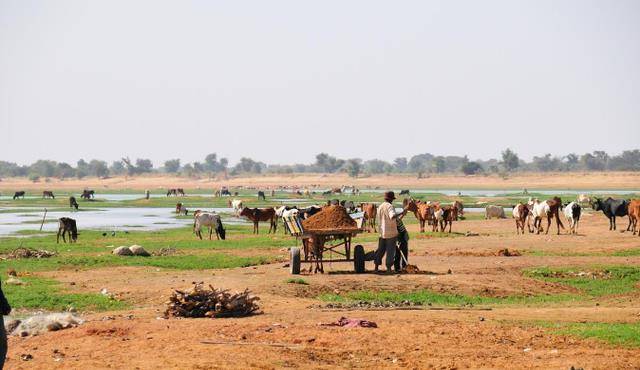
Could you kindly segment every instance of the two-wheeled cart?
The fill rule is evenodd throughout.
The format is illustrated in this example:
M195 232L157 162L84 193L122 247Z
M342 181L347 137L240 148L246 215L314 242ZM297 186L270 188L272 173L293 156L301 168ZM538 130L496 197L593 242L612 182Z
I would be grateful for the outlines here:
M363 273L365 270L365 262L368 260L373 260L373 253L365 253L363 245L358 244L353 249L353 258L352 255L352 238L362 231L361 227L343 229L342 228L314 230L309 229L305 230L297 217L283 219L288 232L302 242L302 249L298 247L292 247L290 250L290 270L291 274L300 274L302 263L310 263L312 268L314 262L316 265L316 271L324 272L322 264L324 262L332 263L347 262L353 262L355 273ZM327 253L330 257L327 259L323 258Z

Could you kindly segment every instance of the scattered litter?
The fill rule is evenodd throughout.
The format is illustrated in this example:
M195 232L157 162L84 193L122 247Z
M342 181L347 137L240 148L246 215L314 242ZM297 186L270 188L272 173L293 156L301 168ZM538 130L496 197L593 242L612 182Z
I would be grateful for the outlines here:
M33 356L30 354L23 354L20 356L21 360L26 361L28 361L33 359Z
M253 296L247 288L244 292L231 293L227 290L216 289L209 284L209 289L205 288L202 282L194 284L193 288L189 291L185 291L175 290L169 298L168 306L165 312L165 317L210 317L214 318L225 317L240 317L258 313L259 307L256 303L260 297Z
M9 276L9 278L5 280L5 284L12 285L24 285L25 283L21 280L18 278L14 276Z
M75 327L83 323L82 319L70 313L52 313L50 314L43 314L32 316L23 320L17 325L13 329L12 331L7 330L8 334L11 334L24 337L27 336L40 334L49 331L55 331Z
M7 259L11 259L32 258L48 258L56 255L56 252L53 252L45 250L39 250L21 247L13 250L0 258Z
M531 350L531 348L524 348L523 352L530 352Z
M152 252L152 255L157 256L169 256L174 255L179 253L179 252L176 248L170 247L164 247L160 249Z
M322 323L318 325L323 326L336 326L348 328L362 327L369 328L378 328L377 324L374 322L362 319L358 319L342 317L335 322L331 323Z
M510 257L517 256L521 256L521 253L517 250L510 250L507 248L503 248L505 249L500 249L496 254L496 256L501 256Z

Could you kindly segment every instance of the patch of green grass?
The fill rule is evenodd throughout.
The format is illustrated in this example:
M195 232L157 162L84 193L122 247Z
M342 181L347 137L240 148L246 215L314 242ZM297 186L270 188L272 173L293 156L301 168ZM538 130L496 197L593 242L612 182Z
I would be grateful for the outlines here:
M635 286L640 280L640 267L628 266L597 266L589 268L584 267L578 268L557 268L553 269L546 267L527 270L524 272L526 276L546 281L559 283L579 289L585 294L592 297L596 297L608 295L624 294L636 290ZM597 275L594 278L589 272L604 272L605 278ZM581 276L579 274L582 272L587 272Z
M630 323L604 323L600 322L578 323L549 323L545 322L538 325L548 328L557 334L577 336L583 338L594 338L616 346L635 347L640 347L640 322Z
M18 271L44 271L71 268L89 269L110 266L148 266L184 270L214 269L246 267L272 262L271 258L262 256L254 257L241 257L219 253L195 255L153 256L149 257L133 256L118 256L110 254L97 256L85 256L81 255L61 257L61 256L39 259L17 259L0 261L0 270L14 269Z
M53 280L36 277L21 277L20 279L24 281L26 285L4 285L3 290L8 300L13 308L42 309L53 311L61 311L71 307L81 310L100 311L126 309L129 305L125 302L113 299L101 294L95 293L67 293L62 291L59 282Z
M383 291L378 292L366 291L351 292L343 295L327 294L320 295L318 298L324 301L335 302L339 302L362 301L374 303L395 302L397 303L406 301L415 304L423 305L454 306L477 305L502 304L534 304L562 302L581 299L580 297L568 294L525 296L491 297L448 294L437 293L429 290L418 290L420 291L402 293Z
M619 251L614 252L613 255L614 256L625 256L623 257L632 256L640 256L640 248L636 248L638 249L630 249Z
M309 283L305 280L301 278L290 278L285 281L285 282L291 284L309 285Z

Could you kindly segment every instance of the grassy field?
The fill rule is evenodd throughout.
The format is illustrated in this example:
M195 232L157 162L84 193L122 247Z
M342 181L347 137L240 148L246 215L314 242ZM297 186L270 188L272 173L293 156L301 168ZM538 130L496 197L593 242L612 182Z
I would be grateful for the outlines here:
M439 293L428 290L421 290L404 293L384 291L362 291L350 292L342 295L332 294L319 295L319 299L330 302L340 302L344 303L360 301L374 303L400 303L407 302L420 305L431 305L454 306L507 304L528 305L538 305L546 303L587 300L600 297L618 296L634 292L640 279L640 267L628 266L597 266L590 269L582 268L571 268L553 269L545 267L525 270L523 273L531 278L558 283L578 289L580 294L545 294L529 296L488 297L479 295L475 296ZM584 270L596 273L589 274Z

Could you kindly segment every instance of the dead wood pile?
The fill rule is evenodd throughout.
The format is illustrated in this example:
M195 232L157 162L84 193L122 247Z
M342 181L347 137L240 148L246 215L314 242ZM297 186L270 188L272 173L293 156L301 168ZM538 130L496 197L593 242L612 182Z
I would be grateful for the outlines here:
M34 258L48 258L56 255L56 253L51 251L43 250L38 250L27 248L20 247L20 248L15 249L2 257L6 259Z
M217 318L226 317L240 317L258 313L259 307L256 303L260 297L253 296L248 289L242 292L231 293L227 290L216 289L210 285L206 289L202 282L194 284L193 288L189 291L185 291L175 290L169 298L168 306L165 312L165 317L188 317L192 318L203 317Z

